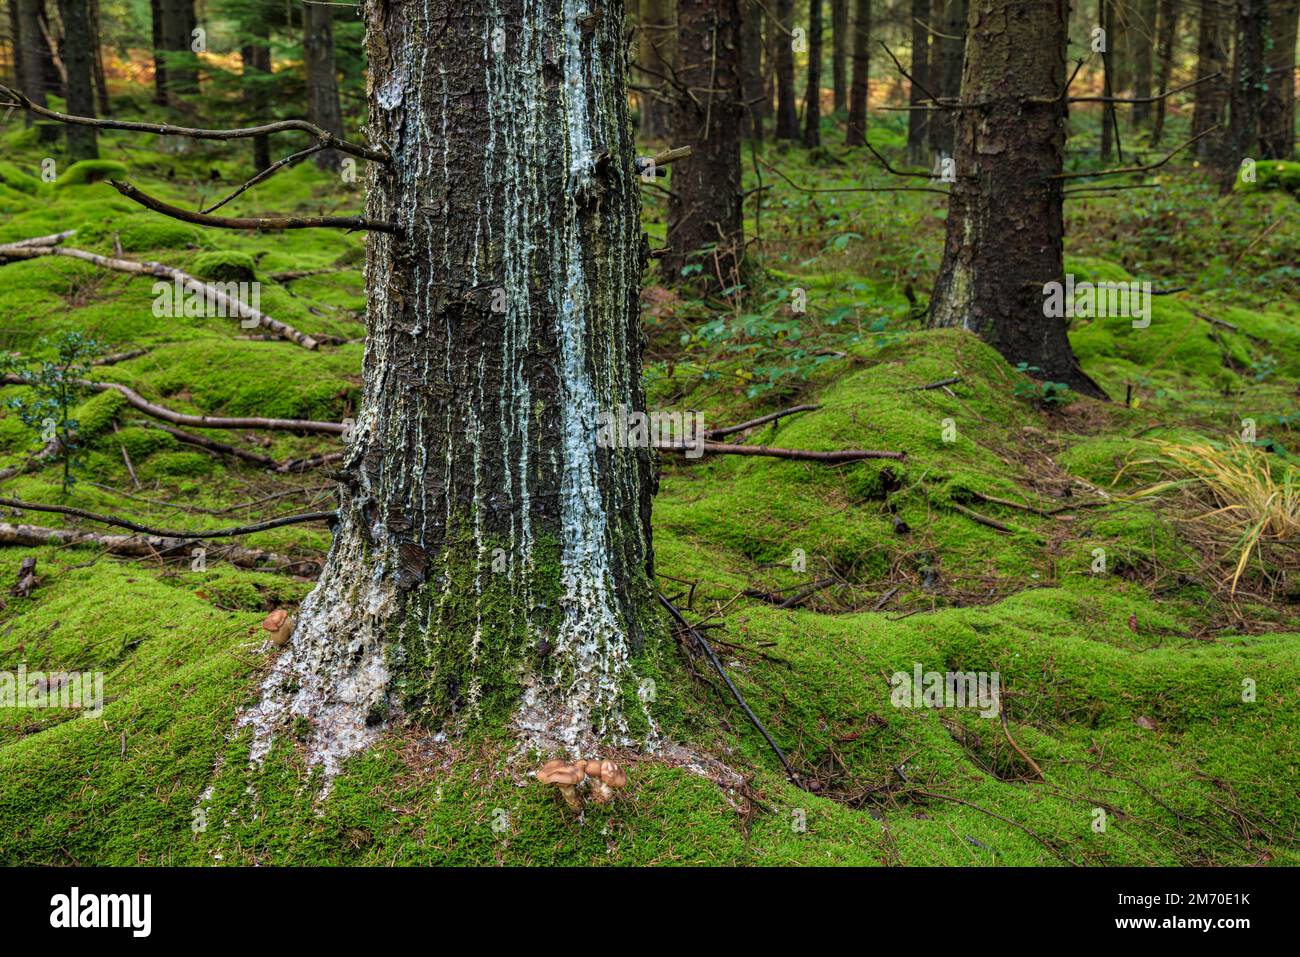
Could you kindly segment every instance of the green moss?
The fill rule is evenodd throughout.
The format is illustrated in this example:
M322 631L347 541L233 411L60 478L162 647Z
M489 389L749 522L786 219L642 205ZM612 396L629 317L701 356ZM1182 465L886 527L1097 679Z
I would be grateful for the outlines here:
M124 177L128 171L125 164L112 160L96 159L79 161L66 168L55 182L55 188L60 189L72 186L86 185L109 179Z
M36 196L40 191L41 181L35 177L30 175L12 163L5 161L0 161L0 183L29 196Z
M201 254L194 259L191 270L199 278L219 282L241 282L252 281L256 278L253 258L244 253L226 250Z

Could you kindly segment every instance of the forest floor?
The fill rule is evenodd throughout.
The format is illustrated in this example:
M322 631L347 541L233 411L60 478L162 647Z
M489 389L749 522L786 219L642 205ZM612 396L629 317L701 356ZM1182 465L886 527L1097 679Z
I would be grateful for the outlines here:
M293 608L312 587L309 578L231 567L213 543L207 563L115 556L98 547L0 547L0 671L103 671L103 714L36 708L0 709L0 863L83 864L1300 864L1300 556L1295 539L1264 542L1232 586L1242 527L1196 476L1195 464L1231 459L1246 476L1234 487L1300 489L1300 326L1297 198L1285 189L1240 189L1223 198L1185 156L1158 170L1159 188L1074 195L1067 203L1067 267L1080 281L1149 279L1159 292L1146 329L1125 318L1074 319L1070 336L1083 367L1112 397L1103 404L1041 385L964 331L925 329L922 314L942 251L944 199L928 193L832 191L886 180L865 151L844 149L833 117L821 151L774 145L747 154L747 230L757 271L733 303L697 298L675 277L645 276L646 374L652 408L700 410L712 429L801 403L819 407L728 439L800 449L870 448L906 452L906 459L840 465L743 456L665 459L653 524L659 585L704 632L807 786L798 789L685 635L656 649L653 713L674 746L655 753L614 752L630 771L627 791L577 817L533 779L503 723L454 739L409 725L348 762L326 795L292 739L250 768L248 731L236 726L278 650L258 627L271 608ZM253 338L232 319L155 317L153 279L57 256L0 264L0 348L38 358L66 331L81 330L111 352L146 351L92 372L182 412L341 420L357 411L364 335L363 238L324 229L261 235L196 228L149 213L94 179L116 175L189 209L249 176L247 147L160 142L132 133L101 137L102 163L39 177L46 150L14 121L0 133L0 244L75 229L64 245L182 268L204 278L257 277L264 312L330 342L317 351ZM206 529L334 506L326 470L282 473L180 442L109 390L78 401L78 479L65 496L59 464L31 460L41 437L8 407L0 420L0 495L130 517L151 526ZM304 164L237 199L223 214L356 212L362 190ZM1003 711L893 706L891 676L916 669L998 675ZM281 432L189 430L282 461L340 449L337 439ZM282 527L240 539L245 546L319 562L330 534L317 524ZM4 509L3 522L118 532L65 516ZM645 219L652 247L663 243L664 195L645 190ZM871 142L899 164L904 140L895 122L874 127ZM1260 166L1260 185L1298 186L1297 167ZM1070 162L1097 169L1084 114ZM10 595L26 557L36 558L36 586ZM31 392L9 386L0 404Z

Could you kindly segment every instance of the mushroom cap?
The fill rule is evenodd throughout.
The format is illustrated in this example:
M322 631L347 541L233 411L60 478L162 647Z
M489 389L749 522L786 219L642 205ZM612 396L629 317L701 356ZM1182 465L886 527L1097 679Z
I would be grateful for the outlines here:
M622 788L626 785L627 779L626 773L614 762L606 760L600 763L600 778L604 783L613 788Z
M283 609L278 609L273 611L266 617L262 623L262 628L270 632L275 632L279 630L288 616L288 612Z
M585 765L585 770L587 775L594 778L599 778L601 773L601 761L589 760L585 762L576 762Z
M569 762L562 760L547 761L534 775L544 784L572 786L582 782L586 775L585 764L581 762Z

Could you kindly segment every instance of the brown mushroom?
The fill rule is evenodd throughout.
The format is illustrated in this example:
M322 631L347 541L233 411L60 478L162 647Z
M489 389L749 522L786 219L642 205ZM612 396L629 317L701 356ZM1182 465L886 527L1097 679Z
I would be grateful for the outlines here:
M534 775L544 784L556 786L560 791L568 805L575 811L581 810L582 803L576 792L576 786L581 783L586 776L586 766L584 762L570 762L559 759L546 762Z
M599 762L590 761L585 765L592 790L592 799L598 803L605 803L613 797L613 790L625 787L627 780L626 773L613 761L606 760Z
M270 633L269 638L275 645L282 646L288 642L294 627L294 621L284 609L277 609L269 614L262 623L262 628Z

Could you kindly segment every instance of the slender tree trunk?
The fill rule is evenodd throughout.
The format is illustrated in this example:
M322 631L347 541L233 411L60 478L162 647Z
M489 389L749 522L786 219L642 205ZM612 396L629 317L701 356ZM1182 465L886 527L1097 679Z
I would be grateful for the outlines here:
M638 49L639 63L646 69L637 76L638 84L654 89L657 93L640 96L640 134L649 139L661 139L668 135L671 104L664 96L670 89L666 77L671 77L675 55L674 3L670 0L641 0L640 35Z
M1116 59L1114 49L1117 39L1114 12L1114 0L1099 0L1099 17L1105 36L1105 46L1102 53L1103 93L1105 97L1115 96L1116 84ZM1100 145L1100 158L1103 164L1109 163L1118 129L1115 103L1107 101L1102 104L1102 111Z
M776 0L778 19L775 41L776 53L777 108L775 138L795 140L799 138L799 126L795 98L793 45L792 36L794 21L794 0Z
M762 64L763 39L762 34L762 0L743 0L742 12L743 86L742 137L762 143L764 115L761 108L764 95Z
M269 75L272 71L269 37L260 35L241 48L242 67L245 74ZM244 88L244 100L247 106L250 124L265 122L267 100L260 85L255 81ZM252 137L253 164L256 171L262 171L271 165L269 137L264 135Z
M688 161L673 166L668 211L667 243L670 251L661 261L663 274L676 279L686 265L699 264L705 277L723 289L739 283L744 250L739 137L741 106L739 0L679 0L677 15L678 71L682 84L695 92L692 98L683 94L674 99L673 142L693 145L695 153Z
M809 58L805 94L803 144L810 149L820 145L820 125L821 117L820 104L823 46L823 0L809 0L808 52Z
M322 578L302 605L291 641L263 686L263 701L243 719L254 728L254 757L266 752L272 734L306 719L309 759L337 771L339 760L374 741L383 725L403 712L429 726L458 729L511 715L529 745L587 756L603 741L632 743L654 732L633 672L644 637L663 635L653 604L649 517L653 475L650 451L601 440L597 418L610 411L644 411L638 300L643 254L627 86L622 0L497 0L493 10L455 0L391 0L366 5L371 138L392 150L392 163L370 170L368 215L400 224L404 235L369 234L366 272L369 301L362 401L341 471L340 518Z
M1135 9L1130 9L1129 33L1131 38L1130 49L1132 53L1133 82L1133 98L1150 98L1153 78L1153 49L1156 45L1157 20L1157 0L1140 0ZM1146 125L1151 119L1151 103L1138 102L1133 104L1130 120L1134 128Z
M930 0L910 0L911 58L910 70L914 81L910 84L909 105L913 108L908 115L908 160L914 164L925 163L930 130L929 121L931 113L921 107L928 105L922 102L927 98L921 87L928 87L931 61L930 39L931 7ZM943 0L936 0L937 7Z
M1041 369L1040 375L1096 397L1103 393L1079 368L1069 344L1065 319L1045 316L1044 284L1063 280L1063 195L1062 180L1067 105L1058 97L1066 79L1068 0L971 0L968 46L961 93L963 102L988 104L982 108L956 111L955 182L951 188L944 255L930 305L933 325L969 329L996 348L1011 363L1025 362Z
M166 69L162 53L166 47L164 21L161 0L150 0L154 74L154 103L164 106L167 102L167 88Z
M44 88L47 95L62 97L66 96L65 81L57 44L56 30L51 24L48 8L46 0L38 0L38 25L41 31L42 43L46 54L42 63Z
M1267 57L1267 86L1260 118L1260 152L1262 158L1289 160L1294 155L1295 133L1295 82L1297 27L1300 20L1300 0L1273 0L1269 11L1271 40Z
M50 53L40 26L41 0L10 0L17 5L18 30L15 47L21 52L18 58L22 71L18 82L22 92L38 105L46 106L45 81L45 62ZM31 114L26 114L29 125L31 121Z
M1206 80L1195 87L1194 112L1191 132L1193 136L1199 136L1216 127L1220 128L1198 140L1195 147L1197 157L1214 165L1219 165L1226 140L1225 126L1230 86L1230 20L1224 0L1201 0L1199 16L1197 80Z
M831 0L832 50L833 110L837 113L846 109L848 102L848 82L847 57L849 34L848 0Z
M75 115L95 116L93 72L93 34L91 23L89 0L59 0L58 6L64 33L63 59L67 76L67 111ZM81 125L66 125L65 131L69 159L74 161L98 158L95 128Z
M343 128L335 58L332 23L333 15L331 7L313 3L303 6L304 46L309 120L320 127L342 136ZM338 169L341 158L337 151L327 150L316 154L314 160L321 169Z
M91 34L93 60L92 64L97 108L100 115L107 115L111 112L102 53L100 17L98 0L90 0Z
M1155 108L1152 135L1152 146L1159 145L1163 136L1167 102L1163 95L1168 91L1172 72L1172 65L1178 37L1177 31L1178 27L1179 0L1160 0L1159 18L1158 83L1158 93L1162 97L1154 104Z
M871 0L855 0L852 55L853 70L846 138L846 146L860 146L866 144L867 122L869 103L869 71L870 63L869 48L871 28Z
M1260 121L1267 86L1266 57L1270 29L1268 0L1237 0L1229 127L1226 154L1220 168L1222 187L1226 190L1232 188L1242 159L1259 157Z
M15 89L24 89L22 54L22 46L20 35L19 0L8 0L7 4L9 19L11 62L13 70L12 78L12 84Z
M932 70L927 78L927 84L934 94L945 99L955 98L960 95L966 43L968 0L935 0L935 10L942 8L943 14L937 42L939 62L937 72ZM953 156L956 118L954 111L949 110L930 113L930 138L932 151L941 156Z

